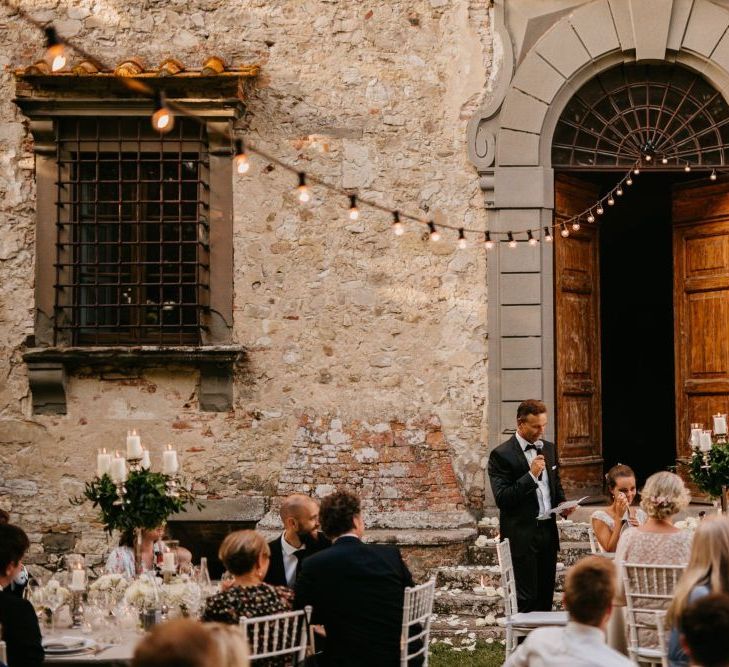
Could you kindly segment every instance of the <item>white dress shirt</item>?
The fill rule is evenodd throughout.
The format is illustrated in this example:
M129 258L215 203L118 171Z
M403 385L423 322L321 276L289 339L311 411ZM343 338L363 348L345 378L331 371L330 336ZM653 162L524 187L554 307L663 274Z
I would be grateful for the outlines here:
M539 505L539 516L544 516L552 508L548 474L547 474L546 465L540 480L530 472L530 475L537 484L537 497ZM539 453L533 449L526 450L527 445L531 444L517 432L516 437L530 465L534 459ZM543 443L539 440L532 444L539 446Z
M599 628L570 621L565 627L545 627L534 630L504 664L504 667L621 667L636 666L628 658L607 646L604 632Z
M296 570L298 562L298 558L294 554L299 551L304 550L306 546L294 547L288 543L285 538L285 534L281 534L282 554L286 580L289 587L293 587L296 576Z

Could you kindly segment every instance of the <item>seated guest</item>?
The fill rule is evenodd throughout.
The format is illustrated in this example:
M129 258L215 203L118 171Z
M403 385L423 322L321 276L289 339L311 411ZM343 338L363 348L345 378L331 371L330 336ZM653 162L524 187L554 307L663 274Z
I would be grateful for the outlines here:
M313 605L313 623L325 625L327 664L347 667L370 666L386 667L399 665L400 634L402 622L404 589L414 583L397 547L368 545L362 542L364 527L359 498L349 491L341 490L323 498L320 510L321 525L325 533L333 542L332 546L308 557L303 563L296 585L295 608Z
M41 643L41 636L37 616L30 602L19 598L7 590L10 583L17 577L23 566L22 560L30 545L28 538L23 530L14 525L2 524L0 528L0 588L0 626L2 626L2 638L6 643L8 663L9 667L34 667L42 665L44 658L44 652Z
M629 528L621 537L618 543L615 559L618 575L614 605L621 609L615 611L608 628L608 645L627 655L627 646L623 614L625 603L624 584L622 580L622 562L661 565L685 565L689 559L693 534L689 531L683 531L673 526L673 520L676 514L685 508L689 503L690 495L682 480L676 474L664 471L650 475L642 492L641 506L649 517L642 526ZM650 646L657 646L658 639L655 631L641 629L641 645Z
M591 522L593 531L602 552L615 552L620 535L630 526L636 527L645 523L647 516L643 510L631 506L636 494L636 481L634 471L628 466L619 464L612 467L605 476L608 487L610 506L605 510L598 510L591 515Z
M227 589L208 598L201 618L205 621L214 621L231 624L237 624L242 616L249 618L277 613L291 609L292 592L288 588L272 586L263 582L269 565L270 551L265 539L259 532L252 530L242 530L230 534L223 541L219 550L219 557L229 573L233 575L232 583Z
M292 494L281 503L280 514L284 529L282 535L269 542L271 557L270 565L265 580L268 584L293 587L303 560L308 556L331 545L329 541L319 529L319 503L314 499L302 494Z
M705 596L685 609L681 617L680 624L682 635L682 643L685 651L689 657L690 664L696 667L729 667L729 595L721 593Z
M14 594L20 598L24 598L24 593L30 577L26 567L23 565L20 571L15 578L10 584L6 590ZM4 510L0 509L0 525L5 525L10 523L10 515Z
M141 529L141 540L140 544L141 562L137 564L135 554L135 540L137 536L133 530L126 531L120 536L119 546L114 548L110 553L107 559L105 569L106 573L121 574L133 579L138 573L150 571L162 565L162 541L164 534L164 525L151 529ZM183 547L176 547L176 561L178 565L191 562L192 554Z
M249 667L245 641L240 632L236 638L231 634L221 633L211 626L187 619L180 619L157 625L137 644L132 662L132 667Z
M689 667L689 658L682 650L679 639L678 624L685 609L699 599L712 593L729 593L729 520L722 517L712 517L703 520L695 531L688 565L677 586L668 614L668 621L672 626L669 644L669 662L672 667Z
M612 601L615 591L615 570L613 564L605 558L590 556L579 561L567 572L564 591L564 603L569 615L569 623L564 627L545 627L534 630L505 663L505 667L527 667L531 665L542 667L626 667L634 664L624 656L607 646L604 633L612 610Z

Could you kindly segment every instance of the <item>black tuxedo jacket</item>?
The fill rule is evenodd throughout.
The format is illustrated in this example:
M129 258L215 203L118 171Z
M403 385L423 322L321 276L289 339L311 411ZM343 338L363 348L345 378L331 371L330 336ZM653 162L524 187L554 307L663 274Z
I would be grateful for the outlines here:
M536 517L539 511L537 496L537 485L529 473L529 465L526 457L515 435L492 451L488 463L488 472L494 497L500 512L500 539L509 539L512 555L517 558L528 551L537 528ZM548 475L552 508L566 499L560 480L555 447L553 443L543 441L544 445L541 452L545 459L544 473ZM555 551L559 549L558 531L555 517L551 520Z
M276 586L288 586L285 573L285 568L283 559L282 536L280 536L269 542L270 553L270 563L264 582ZM305 552L302 558L302 562L311 555L332 545L331 543L322 532L318 532L316 540L312 539L308 539L304 541L306 547Z
M399 665L400 637L405 587L413 585L412 577L397 547L365 544L354 536L339 537L330 548L311 556L304 561L295 589L295 608L313 605L313 623L325 625L326 632L326 664L338 667L395 667Z
M41 635L36 614L30 602L19 598L9 591L3 590L0 594L0 623L2 627L2 639L6 642L9 667L38 667L44 663L44 653L41 643Z

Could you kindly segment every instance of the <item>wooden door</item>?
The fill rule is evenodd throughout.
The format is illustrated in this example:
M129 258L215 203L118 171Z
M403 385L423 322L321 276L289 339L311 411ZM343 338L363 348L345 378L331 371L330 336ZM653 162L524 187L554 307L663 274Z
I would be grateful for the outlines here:
M673 202L675 360L676 376L676 448L679 465L687 461L691 453L688 443L690 422L703 423L705 428L712 428L711 416L718 412L729 413L729 181L674 186Z
M603 472L601 436L599 257L598 225L584 221L578 232L569 227L570 236L564 239L559 232L554 234L555 252L555 312L556 362L556 437L563 484L568 495L572 491L581 495L601 493ZM600 193L596 185L571 176L558 175L555 180L555 217L557 221L563 220L595 203Z

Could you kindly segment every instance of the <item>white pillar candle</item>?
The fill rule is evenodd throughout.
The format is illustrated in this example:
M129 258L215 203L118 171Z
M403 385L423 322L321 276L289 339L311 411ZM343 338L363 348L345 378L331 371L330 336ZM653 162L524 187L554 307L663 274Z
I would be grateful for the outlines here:
M174 475L178 470L178 464L177 451L171 448L169 444L167 450L163 451L162 464L162 473L169 475Z
M101 477L105 474L109 473L111 467L112 457L110 453L107 453L105 448L98 451L97 458L97 476Z
M168 572L176 570L175 553L172 551L166 551L163 553L163 557L162 570Z
M76 568L71 571L71 578L70 589L76 591L80 591L85 589L86 585L86 573L84 569Z
M703 430L701 434L699 447L701 451L710 451L712 447L711 431L707 430Z
M120 457L117 452L117 455L111 462L110 474L113 481L119 483L126 481L127 477L126 462L124 458Z
M151 465L149 450L145 449L144 448L143 452L141 464L141 467L146 470L150 469Z
M727 435L727 426L726 415L722 414L713 415L714 430L715 435Z
M701 443L701 439L702 429L700 428L691 428L691 444L692 448L699 448Z
M135 429L128 434L126 441L126 452L127 458L136 459L140 459L143 455L143 451L140 438Z

